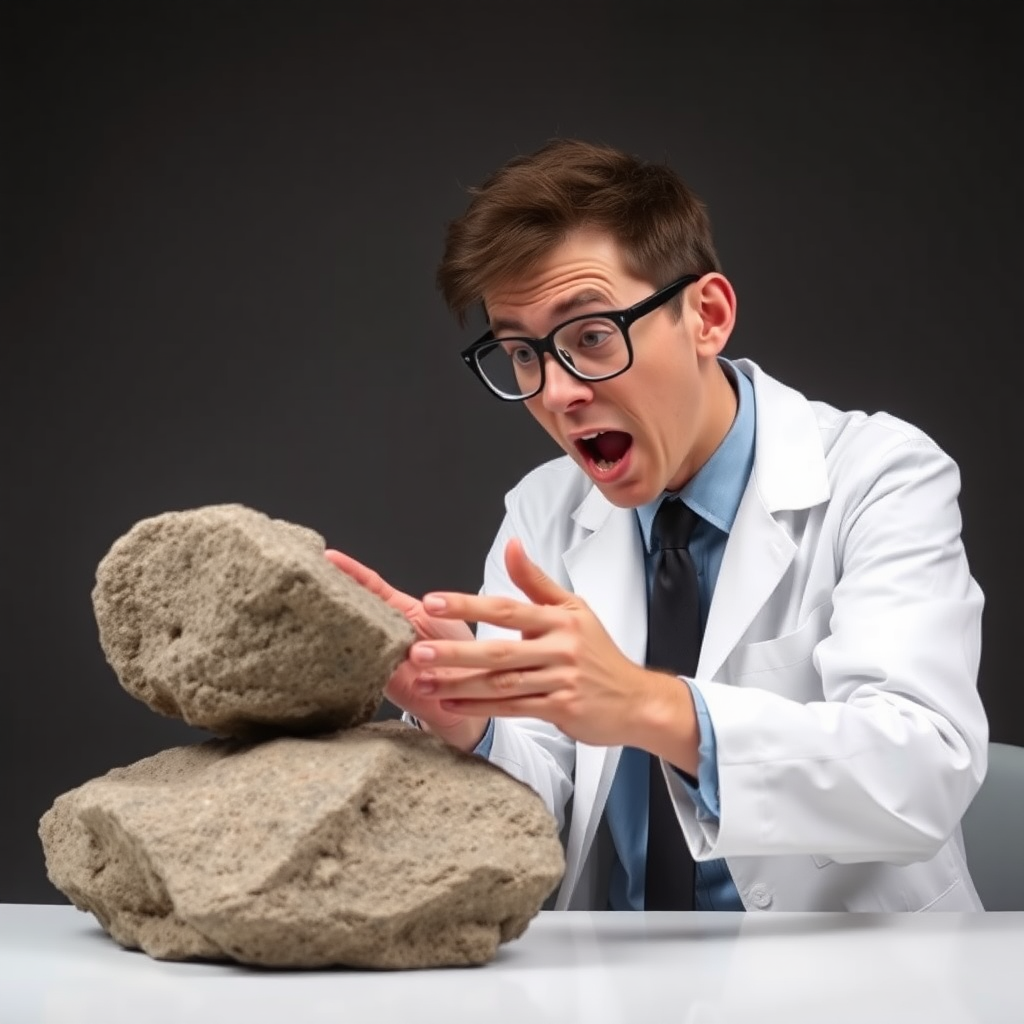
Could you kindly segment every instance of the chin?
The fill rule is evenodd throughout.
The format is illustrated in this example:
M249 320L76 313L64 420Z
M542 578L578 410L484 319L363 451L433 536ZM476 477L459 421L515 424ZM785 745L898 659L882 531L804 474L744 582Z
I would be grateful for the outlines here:
M623 509L634 509L642 506L653 500L661 492L657 491L647 494L645 489L641 489L636 485L603 485L595 481L595 485L602 494L611 504Z

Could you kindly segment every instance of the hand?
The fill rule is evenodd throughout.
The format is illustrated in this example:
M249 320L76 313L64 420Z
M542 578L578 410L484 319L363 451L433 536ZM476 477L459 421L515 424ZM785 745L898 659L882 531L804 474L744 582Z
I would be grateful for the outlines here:
M422 693L417 685L420 669L406 658L395 670L385 689L385 696L399 708L413 715L431 731L464 750L471 750L480 742L487 725L486 716L483 721L462 713L441 708L438 697ZM420 639L441 639L459 642L475 642L472 631L465 621L431 616L424 608L422 602L388 584L378 573L340 551L328 549L325 553L329 561L409 620Z
M550 722L575 739L594 745L632 745L646 749L695 774L699 733L690 689L676 678L638 666L620 651L590 608L578 596L563 589L527 558L520 542L513 539L505 550L508 576L530 601L449 593L426 595L423 610L439 619L485 622L521 632L522 640L475 640L471 643L453 637L414 643L408 657L421 669L416 684L422 695L440 699L442 708L467 716L534 717Z

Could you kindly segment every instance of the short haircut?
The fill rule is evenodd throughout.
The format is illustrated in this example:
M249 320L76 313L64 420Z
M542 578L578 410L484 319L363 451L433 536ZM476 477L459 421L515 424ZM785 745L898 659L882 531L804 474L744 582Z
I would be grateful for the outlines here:
M685 274L704 274L721 269L712 238L709 218L703 203L669 166L645 161L614 148L575 140L555 139L532 154L514 157L479 186L468 189L472 198L465 214L450 223L436 281L450 310L463 325L468 311L492 287L521 277L577 228L593 227L607 232L620 245L628 272L658 288Z

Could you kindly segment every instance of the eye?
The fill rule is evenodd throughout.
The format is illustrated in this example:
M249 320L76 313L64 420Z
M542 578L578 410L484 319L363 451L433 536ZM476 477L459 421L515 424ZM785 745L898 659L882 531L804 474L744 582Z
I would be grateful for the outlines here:
M581 331L577 339L577 346L584 349L591 348L598 346L608 339L612 331L607 325L602 324L597 326L590 326Z
M600 319L578 321L571 326L572 347L577 351L591 351L604 345L619 332L616 325L608 320Z
M536 361L536 353L528 346L523 344L510 343L502 345L502 347L512 362L518 366L526 366L530 365Z

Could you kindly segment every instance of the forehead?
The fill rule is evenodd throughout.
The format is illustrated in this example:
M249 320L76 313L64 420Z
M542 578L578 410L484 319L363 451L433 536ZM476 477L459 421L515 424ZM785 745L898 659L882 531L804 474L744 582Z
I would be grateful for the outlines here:
M532 329L538 331L551 320L601 305L613 306L626 305L650 291L650 286L631 275L626 269L619 244L607 234L590 229L579 229L573 232L522 275L499 282L485 292L483 301L492 329Z

